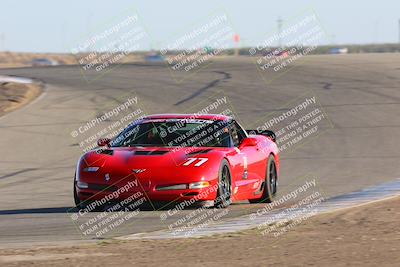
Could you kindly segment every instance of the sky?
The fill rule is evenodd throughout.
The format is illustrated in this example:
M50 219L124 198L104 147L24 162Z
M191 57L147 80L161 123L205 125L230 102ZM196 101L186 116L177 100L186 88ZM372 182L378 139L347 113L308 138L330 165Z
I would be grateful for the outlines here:
M153 40L146 48L153 48L158 49L158 43L171 41L177 33L183 32L196 22L204 20L209 14L218 10L223 10L229 17L234 29L241 38L240 46L253 46L263 39L267 33L277 30L277 21L280 17L284 22L289 20L304 10L312 9L318 17L329 38L324 43L335 44L395 43L399 41L400 0L340 0L332 1L320 0L308 1L304 0L280 1L259 0L261 1L213 0L189 1L171 0L167 1L155 0L130 1L120 0L109 1L103 0L70 0L66 1L48 0L0 0L0 51L37 52L70 52L76 41L81 39L88 38L102 25L106 24L112 18L118 17L128 8L134 8L139 16L142 23Z

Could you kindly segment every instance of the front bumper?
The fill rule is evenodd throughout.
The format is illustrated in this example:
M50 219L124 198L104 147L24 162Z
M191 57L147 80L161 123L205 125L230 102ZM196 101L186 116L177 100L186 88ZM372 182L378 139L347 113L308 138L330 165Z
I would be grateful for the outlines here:
M215 200L217 193L217 180L214 181L209 181L210 185L207 187L199 189L190 189L168 190L157 190L157 185L144 185L140 184L129 188L125 185L117 184L107 185L109 184L99 184L87 183L88 188L80 188L75 184L77 195L81 201L88 200L101 200L106 199L112 201L118 201L130 198L135 195L145 197L147 201L166 201L171 202L194 201L200 201Z

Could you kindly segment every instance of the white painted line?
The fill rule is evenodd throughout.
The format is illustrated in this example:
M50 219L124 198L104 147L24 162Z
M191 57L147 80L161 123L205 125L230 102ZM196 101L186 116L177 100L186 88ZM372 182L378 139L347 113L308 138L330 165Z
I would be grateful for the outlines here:
M11 76L6 76L0 75L0 82L8 82L21 83L26 84L35 82L33 80L33 79L21 77Z

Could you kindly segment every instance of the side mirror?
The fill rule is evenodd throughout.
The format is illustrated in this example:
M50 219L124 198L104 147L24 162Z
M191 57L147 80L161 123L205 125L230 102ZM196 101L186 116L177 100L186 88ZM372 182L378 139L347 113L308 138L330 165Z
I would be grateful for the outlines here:
M272 141L276 143L276 135L273 131L269 130L264 130L266 131L263 131L262 135L269 137Z
M276 143L276 135L273 131L269 130L246 130L246 132L250 135L255 135L260 134L258 135L263 135L270 138L272 141Z
M97 141L98 146L102 147L103 146L109 146L109 144L111 141L111 139L107 138L102 138Z
M256 138L248 137L249 138L244 138L239 146L239 148L241 148L255 146L257 145L257 140Z

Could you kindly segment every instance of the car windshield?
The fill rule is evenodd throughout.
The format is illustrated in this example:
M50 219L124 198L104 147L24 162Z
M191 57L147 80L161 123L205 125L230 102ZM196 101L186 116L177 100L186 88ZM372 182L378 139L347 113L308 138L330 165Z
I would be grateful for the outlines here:
M118 135L111 143L111 147L151 146L184 147L230 147L232 143L229 133L229 124L227 121L199 120L174 119L170 120L161 120L146 121L136 124L131 125Z

